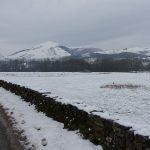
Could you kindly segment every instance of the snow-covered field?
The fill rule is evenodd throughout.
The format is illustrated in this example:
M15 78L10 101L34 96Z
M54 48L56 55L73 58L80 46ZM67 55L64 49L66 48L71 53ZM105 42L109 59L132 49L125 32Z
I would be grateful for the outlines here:
M94 111L92 110L96 110L99 112L92 112L103 117L112 119L120 123L125 125L132 126L133 130L137 133L144 135L150 136L150 77L150 73L0 73L0 79L1 79L25 86L43 93L46 92L51 92L51 94L46 94L51 97L55 97L59 101L65 103L69 103L74 105L89 112Z
M25 143L31 142L28 144L26 144L26 149L31 148L31 150L84 150L82 149L91 150L102 150L101 146L96 146L88 141L89 140L84 140L76 133L72 131L68 131L65 129L63 129L63 124L57 122L45 116L44 114L37 112L33 106L29 106L29 103L22 101L20 97L13 94L1 88L0 89L0 103L6 110L9 116L11 116L15 122L14 127L25 132L22 132L22 136L26 136L27 138L27 142Z

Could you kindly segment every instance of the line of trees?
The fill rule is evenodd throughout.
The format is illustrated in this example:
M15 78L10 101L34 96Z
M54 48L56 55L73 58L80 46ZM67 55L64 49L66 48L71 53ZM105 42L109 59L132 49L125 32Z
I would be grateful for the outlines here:
M0 61L0 72L60 72L77 72L81 71L85 72L87 71L100 72L121 72L140 71L150 71L150 63L147 63L147 65L143 65L143 61L139 59L123 59L119 60L107 59L100 60L93 63L89 63L83 60L79 59L69 59L71 60L55 61L44 60L38 61L32 61L18 60L14 60Z

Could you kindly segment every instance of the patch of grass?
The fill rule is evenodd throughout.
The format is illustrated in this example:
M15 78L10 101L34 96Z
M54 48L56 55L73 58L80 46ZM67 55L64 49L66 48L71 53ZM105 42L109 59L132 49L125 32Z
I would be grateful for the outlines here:
M111 83L113 84L104 85L99 88L103 88L116 89L135 89L144 87L140 85L127 84L123 84Z

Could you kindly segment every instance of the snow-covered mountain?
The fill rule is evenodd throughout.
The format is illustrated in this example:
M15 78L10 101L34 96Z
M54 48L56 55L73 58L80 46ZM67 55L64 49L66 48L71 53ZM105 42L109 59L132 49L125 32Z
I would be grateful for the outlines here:
M106 51L98 48L72 48L72 52L71 50L72 54L72 55L81 57L85 58L83 57L89 57L92 55L90 54L97 53L103 53L103 51Z
M8 56L7 59L16 59L35 60L43 60L48 59L52 61L66 58L70 58L70 59L74 58L78 59L82 59L93 62L94 61L100 59L110 59L108 58L115 59L123 59L130 58L128 59L135 58L146 59L150 58L150 48L138 48L140 47L131 48L117 49L107 50L96 48L72 48L53 42L46 42L32 47L32 48L16 52Z
M144 48L146 47L142 48L137 47L133 48L129 48L119 49L105 50L97 48L73 48L72 51L73 51L72 54L76 57L82 58L88 60L86 59L91 60L104 59L110 59L108 58L115 59L129 59L133 58L146 59L150 58L150 48Z
M104 50L100 52L96 52L96 53L107 54L112 54L127 53L132 53L139 54L143 55L150 56L150 48L144 47L135 47L131 48L118 49Z
M21 51L16 52L12 54L7 57L9 59L17 59L34 60L43 60L47 59L52 60L57 60L62 58L71 56L72 55L68 52L57 43L51 42L45 42L47 43L43 43L32 47L33 48L23 50Z

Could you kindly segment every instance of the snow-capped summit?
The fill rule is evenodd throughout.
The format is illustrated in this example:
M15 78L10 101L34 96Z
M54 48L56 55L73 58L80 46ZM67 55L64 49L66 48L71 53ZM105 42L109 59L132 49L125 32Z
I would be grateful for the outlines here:
M46 42L33 46L32 49L37 49L42 47L46 49L50 48L51 47L56 47L60 45L61 44L59 44L55 42L50 41Z
M47 42L39 44L34 46L29 49L27 49L20 51L16 52L12 54L7 57L8 59L17 60L15 59L34 60L43 60L47 59L51 61L59 60L64 58L69 57L70 59L74 58L93 61L93 60L110 59L132 59L136 58L141 59L149 59L150 55L150 48L142 47L129 48L119 49L114 49L106 50L98 48L84 48L86 47L75 48L67 47L54 42L50 42L52 41L48 42Z
M70 56L71 54L64 49L63 50L63 46L59 45L58 43L52 42L47 42L43 43L36 45L29 49L27 49L20 51L14 53L8 56L8 59L18 59L35 60L42 60L44 59L55 60Z

